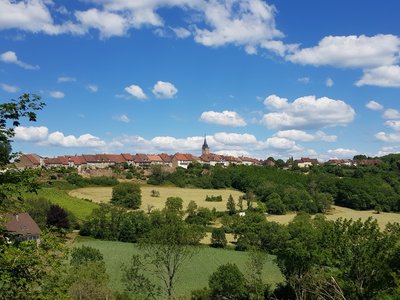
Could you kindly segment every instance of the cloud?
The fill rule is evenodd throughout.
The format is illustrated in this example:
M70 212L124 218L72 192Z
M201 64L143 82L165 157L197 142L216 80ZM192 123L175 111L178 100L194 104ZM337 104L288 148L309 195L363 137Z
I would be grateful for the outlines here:
M7 63L15 64L25 69L30 70L35 70L39 69L39 66L30 65L30 64L20 61L17 56L15 52L11 51L6 51L0 55L0 61ZM0 10L1 12L1 8Z
M331 155L330 159L345 158L351 158L358 154L359 153L358 151L353 149L337 148L338 149L329 150L327 151L329 155Z
M273 110L279 110L287 108L290 106L288 102L288 99L279 97L280 96L275 95L271 95L267 97L266 97L263 103L268 109Z
M330 78L327 78L325 83L327 87L332 87L334 85L334 81Z
M98 90L99 89L97 85L93 84L90 84L86 85L87 90L88 90L93 93L96 93Z
M182 27L175 27L177 28L171 27L171 29L175 34L178 38L184 39L189 37L190 35L191 37L191 32L188 30Z
M124 114L120 115L113 116L113 119L121 122L128 123L130 122L130 120L128 116Z
M16 140L25 141L42 141L46 139L48 135L48 128L43 126L36 127L34 126L25 127L23 126L19 126L15 128L15 135L14 139Z
M383 118L388 119L400 119L400 111L391 108L386 110L385 111L383 115Z
M400 120L389 120L385 122L385 125L397 131L400 131Z
M224 126L239 127L245 126L247 125L245 121L240 115L233 111L226 111L220 112L210 111L206 111L208 112L203 112L200 117L200 121L207 123L220 125Z
M65 94L63 92L59 91L52 91L49 93L52 98L60 99L65 97Z
M298 78L297 81L301 83L306 84L310 83L310 78L308 77L300 77L302 78Z
M277 137L271 137L266 140L266 145L268 148L272 148L282 150L289 150L294 148L296 144L294 141L285 138Z
M323 38L315 47L299 49L293 53L286 56L287 61L304 65L312 65L316 66L329 65L334 67L351 68L371 68L383 66L389 66L394 64L399 60L400 42L400 38L396 36L388 34L387 35L380 34L370 37L363 35L357 36L353 35L349 36L328 36Z
M145 100L147 98L146 94L145 94L140 86L132 84L124 89L125 91L136 98L141 100Z
M247 133L243 134L233 133L220 132L213 135L214 138L216 142L229 145L253 144L257 143L257 140L255 136L251 134L247 134Z
M366 104L366 106L368 109L376 111L381 110L384 108L381 104L375 101L372 100L370 101Z
M365 70L363 75L361 79L356 82L356 86L362 86L367 85L383 87L400 87L400 65L387 65L375 68Z
M272 40L272 39L284 36L280 31L276 29L274 17L276 11L274 6L271 6L264 2L259 0L246 0L244 1L212 1L202 3L202 11L204 15L204 21L210 28L208 29L195 27L194 37L195 41L206 46L210 46L215 47L227 44L250 46L256 46L262 41Z
M290 103L285 98L281 98L275 95L273 95L266 98L264 102L267 106L277 109L279 112L268 113L263 116L261 123L270 128L296 129L303 128L319 128L346 125L351 122L352 122L355 116L355 112L352 107L341 100L336 100L325 97L317 98L314 96L307 96L296 99L294 102Z
M72 77L64 76L60 76L59 78L58 76L57 82L61 83L68 82L76 82L76 78Z
M63 132L57 131L50 133L47 127L41 126L36 127L34 126L27 127L21 126L15 127L15 135L14 139L17 141L33 142L40 146L47 146L70 147L101 147L106 145L105 141L104 141L97 137L90 134L84 134L77 137L73 135L65 136Z
M318 131L314 134L311 134L301 130L291 129L293 130L289 130L279 131L273 135L277 137L289 139L295 141L309 142L313 141L317 141L334 142L337 140L337 136L333 135L328 135L322 131Z
M171 83L162 81L157 81L152 90L153 94L158 98L161 98L168 99L172 98L176 95L178 91L176 87Z
M0 88L5 91L9 93L14 93L18 91L20 89L16 86L14 86L3 83L0 83Z
M376 134L375 135L376 139L377 139L384 142L400 142L400 131L392 133L379 132Z

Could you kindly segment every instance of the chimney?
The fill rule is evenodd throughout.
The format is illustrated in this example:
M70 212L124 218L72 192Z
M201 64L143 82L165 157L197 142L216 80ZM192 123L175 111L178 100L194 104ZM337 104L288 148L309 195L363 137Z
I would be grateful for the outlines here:
M17 223L19 220L19 215L17 213L15 216Z

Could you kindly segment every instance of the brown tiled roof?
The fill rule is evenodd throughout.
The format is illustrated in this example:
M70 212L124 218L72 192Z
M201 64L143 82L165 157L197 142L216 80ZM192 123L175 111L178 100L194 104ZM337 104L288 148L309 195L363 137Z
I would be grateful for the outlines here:
M223 158L225 161L232 162L240 163L243 161L240 158L232 156L223 156Z
M130 154L122 153L124 154L121 154L124 158L126 161L133 161L133 156Z
M24 155L32 162L32 164L36 165L40 165L40 156L39 156L36 154L28 154Z
M152 162L163 162L162 158L158 155L147 155L148 159Z
M12 234L21 235L37 235L41 233L40 229L36 223L31 217L28 213L21 213L19 214L10 214L6 215L6 221L7 219L5 226L7 231Z
M106 154L104 155L110 162L117 163L122 163L126 162L126 159L122 156L124 155L118 154Z
M85 160L84 156L80 155L76 155L74 156L70 156L69 155L68 160L71 162L75 165L78 165L87 164L86 160Z
M147 155L145 154L136 154L134 155L133 156L133 161L136 163L141 163L150 162L150 161Z
M177 160L182 161L192 161L197 160L197 158L191 154L187 153L186 154L180 153L176 153L174 156Z
M97 154L93 155L83 155L84 159L89 163L97 163L110 162L106 155L102 154Z
M258 161L257 159L243 156L238 157L242 160L240 161L250 162L254 162L252 163L257 164L259 163L259 159Z
M165 153L163 153L159 154L159 155L164 162L168 163L172 161L172 156L169 155Z
M216 154L212 153L208 153L210 154L204 154L201 156L200 157L201 160L205 162L212 162L210 161L218 162L222 162L224 159L225 158L221 155Z
M47 165L68 165L68 158L65 156L57 156L59 157L51 158L44 159L44 164Z

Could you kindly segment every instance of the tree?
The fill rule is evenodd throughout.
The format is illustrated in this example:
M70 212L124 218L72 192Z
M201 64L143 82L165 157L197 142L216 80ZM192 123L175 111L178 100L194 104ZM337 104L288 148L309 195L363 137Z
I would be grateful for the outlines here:
M186 212L188 215L188 217L192 217L195 216L196 212L196 211L198 207L195 201L191 200L188 205L186 211Z
M262 274L265 264L267 257L265 253L260 251L249 251L249 259L246 265L246 275L245 273L246 280L246 284L249 295L249 299L255 299L259 300L264 299L265 294L266 290L268 291L269 286L263 282L263 278L263 274Z
M129 208L138 209L141 204L141 192L140 185L135 183L129 182L120 183L113 188L112 194L111 203L123 206Z
M56 227L59 229L69 229L70 225L69 216L67 212L61 207L58 205L51 205L47 215L47 225Z
M170 211L177 212L181 211L183 208L183 202L182 198L178 197L168 197L166 201L165 206L166 210Z
M192 257L195 252L193 245L198 244L201 238L205 235L203 230L199 230L198 226L188 224L182 220L180 215L173 211L166 210L157 214L157 221L158 225L153 227L147 237L141 240L140 247L144 256L147 265L152 266L152 273L162 281L168 299L173 299L174 295L174 291L177 279L182 266L186 262Z
M209 277L209 287L211 291L211 295L213 299L230 299L234 300L247 299L246 294L245 277L239 269L236 264L229 263L224 265L220 265L216 271Z
M236 213L236 205L234 200L231 194L230 195L228 198L227 205L227 209L229 214L232 215Z
M211 246L217 248L223 248L226 246L227 242L227 241L224 228L213 228L211 238Z
M273 193L268 196L266 204L267 206L268 213L281 215L286 213L286 208L284 204L281 199L280 195L276 193Z
M97 249L89 246L83 246L85 245L82 246L73 248L72 252L71 253L71 257L70 264L73 266L78 266L87 264L93 262L101 263L104 264L103 256L101 252Z

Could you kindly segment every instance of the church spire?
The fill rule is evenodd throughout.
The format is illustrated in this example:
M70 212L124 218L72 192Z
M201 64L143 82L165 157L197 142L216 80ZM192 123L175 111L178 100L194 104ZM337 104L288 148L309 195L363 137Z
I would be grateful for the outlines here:
M206 140L206 135L204 135L204 142L202 148L202 155L206 155L209 154L209 147Z

